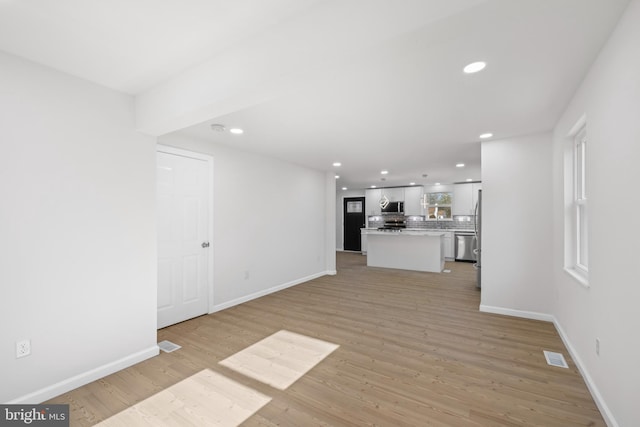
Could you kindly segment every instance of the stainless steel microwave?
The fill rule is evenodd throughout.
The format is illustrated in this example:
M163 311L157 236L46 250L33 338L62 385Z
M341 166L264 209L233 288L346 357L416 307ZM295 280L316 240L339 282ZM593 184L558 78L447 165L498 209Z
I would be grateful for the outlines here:
M391 214L403 214L404 212L404 202L389 202L386 207L380 209L382 213Z

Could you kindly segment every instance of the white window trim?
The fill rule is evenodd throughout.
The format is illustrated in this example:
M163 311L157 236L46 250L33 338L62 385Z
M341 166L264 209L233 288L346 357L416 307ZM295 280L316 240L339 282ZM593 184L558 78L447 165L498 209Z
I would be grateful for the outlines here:
M578 168L578 161L577 146L587 142L582 138L586 131L586 117L584 114L572 128L568 135L568 142L570 147L567 151L567 156L570 156L571 161L565 161L565 166L571 170L565 172L565 180L570 179L572 185L564 187L568 194L565 197L565 206L567 206L568 211L565 217L565 227L569 228L569 232L565 231L565 263L564 270L580 284L586 288L589 288L588 273L588 266L580 265L580 231L579 206L587 206L587 201L584 184L586 179L585 168L585 163ZM587 213L586 220L588 225L588 211ZM581 188L577 188L579 183L581 183ZM580 160L585 161L584 156ZM582 176L578 177L579 172Z
M565 266L564 271L574 279L580 284L586 288L590 288L590 286L587 277L583 274L578 272L575 268L570 267L566 267Z
M441 222L446 221L453 221L453 191L434 191L425 194L449 193L450 193L451 200L452 204L427 204L425 207L425 221L437 221ZM439 218L429 218L429 208L448 208L451 215L451 217L449 218L437 219Z

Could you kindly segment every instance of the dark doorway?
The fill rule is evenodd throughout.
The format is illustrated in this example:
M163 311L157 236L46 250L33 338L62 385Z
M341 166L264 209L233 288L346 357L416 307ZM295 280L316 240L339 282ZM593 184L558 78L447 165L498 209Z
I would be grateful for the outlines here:
M344 218L344 226L343 249L350 251L361 251L361 234L360 229L365 227L365 197L350 197L348 198L344 198L343 206Z

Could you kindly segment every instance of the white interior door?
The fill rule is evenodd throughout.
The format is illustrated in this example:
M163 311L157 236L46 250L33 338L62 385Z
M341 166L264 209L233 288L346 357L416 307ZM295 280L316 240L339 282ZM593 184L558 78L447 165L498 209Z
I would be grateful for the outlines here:
M157 153L157 197L158 219L158 329L173 324L208 313L208 297L209 259L211 251L209 240L209 180L211 163L206 160L168 152L164 152L159 149Z

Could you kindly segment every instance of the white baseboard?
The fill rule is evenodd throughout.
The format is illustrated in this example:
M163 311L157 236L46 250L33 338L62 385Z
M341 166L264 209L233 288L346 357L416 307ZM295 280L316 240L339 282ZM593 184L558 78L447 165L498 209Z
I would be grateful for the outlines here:
M338 272L334 271L325 271L301 278L263 290L219 304L215 304L209 314L226 309L240 304L290 287L315 279L327 275L334 275Z
M582 376L591 394L608 427L619 427L619 425L615 419L610 409L604 400L599 390L590 376L577 352L575 350L563 329L555 317L554 318L553 323L570 355Z
M497 314L530 319L534 320L538 320L550 322L554 322L555 318L551 315L543 313L529 311L525 311L493 306L480 305L479 310L482 312Z
M590 376L577 352L575 350L563 329L555 317L551 315L542 313L517 310L492 306L480 305L480 311L484 312L544 321L552 322L556 329L572 359L576 365L588 388L608 427L620 427L615 419L610 409L604 400L593 380Z
M7 402L9 404L37 404L53 398L94 381L143 361L159 354L159 349L157 344L144 350L106 364L64 380L44 388Z

